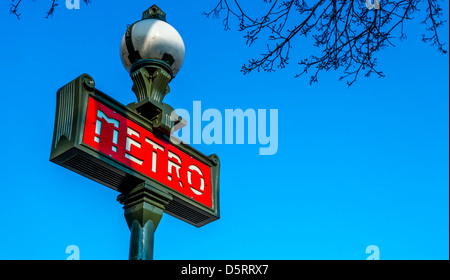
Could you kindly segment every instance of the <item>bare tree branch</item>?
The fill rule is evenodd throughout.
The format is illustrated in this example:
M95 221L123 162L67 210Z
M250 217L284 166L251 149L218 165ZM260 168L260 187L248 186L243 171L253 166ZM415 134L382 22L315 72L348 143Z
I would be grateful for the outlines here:
M445 43L441 43L439 37L437 29L442 26L447 21L438 19L443 17L442 9L436 1L428 0L428 5L426 10L427 14L426 18L422 23L427 26L427 30L431 35L431 37L428 37L424 34L422 34L422 40L427 43L428 43L432 46L437 46L439 52L446 54L448 52L444 48Z
M423 3L427 6L425 18L422 22L427 26L426 31L427 35L423 34L422 40L432 46L437 46L439 52L446 54L445 43L440 42L438 30L445 22L439 0L401 0L397 1L387 0L381 1L380 9L368 9L364 0L295 0L285 1L263 0L268 6L268 12L258 17L251 17L242 9L237 0L218 0L217 5L209 12L203 14L207 16L218 18L225 12L223 23L226 31L230 29L230 20L237 19L239 31L245 31L246 44L250 46L261 37L265 37L267 44L267 51L257 58L253 58L243 65L241 70L244 74L261 70L269 72L273 71L277 68L284 68L289 62L290 50L299 38L311 36L314 41L313 45L317 47L321 52L319 56L312 55L299 59L298 63L302 69L296 77L302 76L310 71L310 83L318 82L318 75L321 71L336 70L341 69L343 73L339 80L346 80L349 86L353 84L362 72L366 77L374 74L379 77L384 77L383 72L378 69L376 55L378 51L387 46L392 46L395 38L402 40L406 38L403 27L406 20L413 20L412 15L419 11L419 4Z
M19 21L21 15L19 12L19 5L20 5L22 0L14 0L10 0L10 14L14 14L17 18ZM47 19L54 14L55 10L55 9L59 4L58 5L58 0L51 0L51 5L49 9L46 14L45 18L47 18ZM91 0L81 0L87 5L93 1ZM66 2L64 0L62 1Z
M10 13L16 15L17 19L20 20L20 15L22 15L18 13L18 9L20 4L22 0L19 0L15 5L15 0L11 0L10 7Z
M46 19L47 17L47 19L51 16L52 16L56 7L57 5L58 7L58 2L57 4L56 0L52 0L52 3L50 8L48 12L47 13Z

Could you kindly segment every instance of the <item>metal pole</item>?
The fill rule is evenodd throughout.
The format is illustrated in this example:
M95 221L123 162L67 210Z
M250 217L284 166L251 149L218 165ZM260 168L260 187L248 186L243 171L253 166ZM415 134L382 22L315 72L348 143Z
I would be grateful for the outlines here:
M153 260L154 236L155 228L152 220L147 221L143 228L140 224L136 219L132 224L131 231L130 243L129 258L131 260Z
M154 234L163 215L164 208L172 198L172 196L158 190L145 183L142 183L129 191L118 196L118 201L124 205L125 215L126 220L131 232L130 237L130 243L129 260L153 260L154 242Z

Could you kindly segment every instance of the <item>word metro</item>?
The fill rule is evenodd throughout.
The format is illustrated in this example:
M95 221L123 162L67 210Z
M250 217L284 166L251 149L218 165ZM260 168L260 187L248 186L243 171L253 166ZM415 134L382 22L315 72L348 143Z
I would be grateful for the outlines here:
M149 131L90 97L89 99L86 117L86 123L84 133L83 142L95 149L130 167L183 194L208 207L212 207L211 192L211 177L210 168L194 158L181 151L174 146L156 137Z

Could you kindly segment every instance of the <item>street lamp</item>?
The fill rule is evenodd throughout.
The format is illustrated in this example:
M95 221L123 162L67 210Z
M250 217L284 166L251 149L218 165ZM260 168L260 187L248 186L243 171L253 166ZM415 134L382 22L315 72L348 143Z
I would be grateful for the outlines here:
M154 233L164 212L197 227L201 227L220 218L219 199L220 162L217 154L208 156L184 143L175 143L170 136L177 129L181 128L186 122L176 115L172 107L161 102L170 90L168 84L177 74L183 63L185 50L183 40L176 30L165 21L165 13L155 5L144 12L142 19L128 26L120 47L122 63L133 81L133 89L138 101L126 106L96 88L94 80L90 75L84 74L65 85L57 91L57 101L53 139L50 156L50 161L119 192L117 199L124 206L124 215L131 232L129 258L133 260L153 260Z
M153 126L165 135L169 136L174 125L180 122L182 118L170 116L173 112L173 108L166 104L162 103L163 98L169 93L170 89L168 85L170 81L174 78L179 71L183 63L185 54L185 48L184 43L180 35L171 25L166 22L166 14L155 4L143 13L142 20L136 22L128 26L127 30L122 39L120 47L120 56L125 69L129 72L134 84L132 88L139 102L127 105L129 108L134 110L151 121Z
M170 137L175 125L182 121L181 117L176 116L172 107L161 102L170 91L169 84L179 71L184 61L185 51L184 43L180 35L171 25L166 22L166 15L156 4L143 12L142 19L128 26L120 44L120 56L124 66L134 83L132 89L137 98L137 103L132 103L127 106L149 120L153 128L158 131L164 136ZM153 253L154 233L162 217L164 209L171 197L161 197L157 198L144 186L135 189L130 193L120 195L118 199L124 206L126 219L131 231L130 248L130 259L153 259ZM136 203L136 197L147 198L138 203Z

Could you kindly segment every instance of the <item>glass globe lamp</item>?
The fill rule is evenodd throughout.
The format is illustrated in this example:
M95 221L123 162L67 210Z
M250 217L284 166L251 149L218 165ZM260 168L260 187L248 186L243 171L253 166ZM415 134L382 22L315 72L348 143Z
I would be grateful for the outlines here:
M185 48L184 43L179 33L171 25L166 22L166 15L158 6L154 5L143 13L142 19L128 26L120 45L120 55L122 63L125 68L129 73L133 83L132 89L137 97L138 102L129 104L127 107L135 111L150 121L154 128L155 128L167 136L172 132L174 126L182 121L182 118L173 114L173 108L167 104L161 103L170 90L168 84L178 73L183 63L185 54Z

